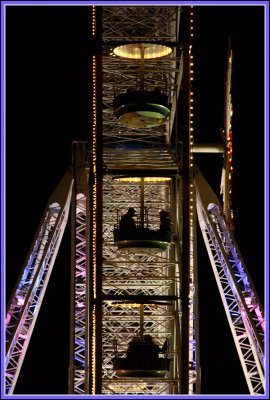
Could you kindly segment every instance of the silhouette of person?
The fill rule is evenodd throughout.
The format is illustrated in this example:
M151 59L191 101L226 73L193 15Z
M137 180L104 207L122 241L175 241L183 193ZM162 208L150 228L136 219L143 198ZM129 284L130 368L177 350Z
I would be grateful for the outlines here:
M161 240L166 240L164 239L171 235L171 219L169 216L168 212L164 210L162 210L159 212L160 218L160 228L157 232L157 238Z
M136 211L132 206L131 208L129 208L127 213L122 216L120 222L119 226L120 234L120 239L127 239L125 240L131 239L135 239L136 237L136 225L134 220L133 217L135 215Z
M171 218L169 216L168 212L164 211L166 210L161 210L160 213L160 230L168 231L171 232Z
M136 336L132 338L132 339L129 343L129 345L127 351L127 358L140 358L140 354L142 356L143 354L141 348L142 341L140 337L138 336Z
M145 335L144 338L144 350L145 356L147 359L158 358L158 357L160 350L159 346L156 344L154 342L151 336L149 335Z

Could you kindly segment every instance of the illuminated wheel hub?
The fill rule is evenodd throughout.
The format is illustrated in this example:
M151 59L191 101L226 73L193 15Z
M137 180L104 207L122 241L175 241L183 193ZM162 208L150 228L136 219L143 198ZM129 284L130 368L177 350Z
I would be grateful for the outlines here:
M172 52L172 48L164 45L153 43L131 43L116 47L113 52L117 56L130 59L141 59L142 55L142 47L143 49L143 55L144 59L153 59L163 57L168 55Z

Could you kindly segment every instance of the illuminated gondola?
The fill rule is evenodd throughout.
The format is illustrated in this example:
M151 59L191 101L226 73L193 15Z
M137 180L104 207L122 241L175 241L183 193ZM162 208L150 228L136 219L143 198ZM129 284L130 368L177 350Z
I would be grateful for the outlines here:
M156 88L153 90L146 90L144 84L145 64L145 60L158 58L166 56L171 53L172 49L171 48L160 44L152 43L133 43L119 46L114 49L114 54L119 57L140 60L140 67L137 69L140 74L140 89L128 88L126 93L115 96L113 106L115 115L118 117L120 123L126 127L135 128L149 128L158 126L164 124L168 115L170 112L170 105L168 101L168 96L162 92L160 88Z
M147 209L144 205L144 181L152 179L155 180L161 180L167 178L128 178L131 182L140 181L141 189L141 208L139 226L132 230L121 229L121 222L119 223L120 217L117 213L117 222L114 228L113 234L114 236L114 242L122 253L142 255L147 254L157 254L166 251L171 241L172 235L170 223L165 229L160 229L156 231L148 228L148 214ZM114 179L119 181L123 180L126 181L127 178L120 177Z
M171 241L171 232L165 232L163 237L159 239L153 239L153 232L147 228L138 228L133 238L125 239L124 236L121 236L121 230L116 228L114 231L114 241L118 248L122 253L142 255L143 254L156 254L166 251Z
M113 107L114 105L114 112L122 125L133 128L151 128L165 123L167 117L170 112L170 106L168 103L168 96L156 90L153 91L139 90L134 91L128 90L127 93L121 94L115 97Z
M113 358L113 369L117 374L120 377L164 377L168 372L170 368L170 361L167 357L163 358L149 358L145 356L140 358L139 356L132 358ZM148 350L142 346L146 347L146 345L141 345L141 351L142 355Z
M130 342L126 354L125 352L125 357L120 357L117 348L117 340L114 341L114 352L115 356L112 360L113 364L113 369L116 373L118 377L154 377L158 378L166 376L170 369L170 360L168 357L168 340L166 339L162 347L156 344L151 335L147 334L145 336L143 330L144 309L144 305L140 303L140 336L134 336Z

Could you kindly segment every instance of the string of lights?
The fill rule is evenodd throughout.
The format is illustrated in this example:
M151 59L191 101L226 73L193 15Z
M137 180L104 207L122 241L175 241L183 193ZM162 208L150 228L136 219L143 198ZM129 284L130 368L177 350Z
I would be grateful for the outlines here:
M232 153L233 155L233 148L232 129L232 125L233 109L231 95L231 79L232 57L232 53L229 58L229 72L230 76L229 77L230 81L227 83L229 86L229 125L227 129L228 133L227 138L226 149L227 147L227 154L229 173L228 171L229 183L229 201L230 217L231 221L232 229L234 228L233 220L234 214L233 216L232 199L232 184L233 170L233 166L232 162L233 158Z
M93 107L93 119L92 140L93 158L92 162L93 172L93 201L92 212L93 228L92 235L93 239L92 244L93 266L93 295L95 300L97 297L97 257L96 253L97 215L97 87L96 80L97 70L96 59L96 55L93 55L92 60L92 69L93 87L93 97L92 101ZM92 311L92 386L91 390L92 394L96 394L96 306L94 303ZM92 36L94 37L96 34L96 6L92 6Z
M196 280L196 273L195 269L196 267L195 252L196 254L195 245L196 239L195 235L196 217L195 206L194 204L195 200L193 180L193 170L194 164L193 155L194 133L194 94L193 90L194 72L193 40L194 36L194 28L193 24L194 20L194 16L193 5L190 9L189 25L190 29L189 60L189 152L190 183L189 186L189 228L190 234L189 251L190 255L189 259L190 265L190 276L189 297L190 301L189 324L189 333L190 337L189 344L189 394L196 394L196 389L197 391L199 386L198 359L197 348L198 344L196 342L198 333L197 330L198 328L196 318L196 312L198 297Z

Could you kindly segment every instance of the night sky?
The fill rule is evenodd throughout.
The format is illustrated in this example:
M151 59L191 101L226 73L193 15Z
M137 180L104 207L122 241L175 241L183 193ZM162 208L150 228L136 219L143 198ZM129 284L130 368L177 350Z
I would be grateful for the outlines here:
M8 301L16 282L48 199L71 163L71 144L73 140L88 140L90 136L91 88L90 42L91 6L8 6L7 10L6 47L6 252L6 296ZM234 113L232 122L233 140L233 204L236 240L262 302L264 294L264 20L264 8L260 6L205 6L194 7L194 87L195 97L194 104L195 142L221 142L220 131L223 127L224 97L224 81L227 58L228 37L231 36L234 56L233 63L232 92ZM70 228L69 222L63 239L15 392L25 394L67 394L69 348ZM247 394L247 388L203 241L198 228L200 319L200 343L202 374L202 394ZM195 155L195 161L214 190L219 195L222 160L220 155Z

